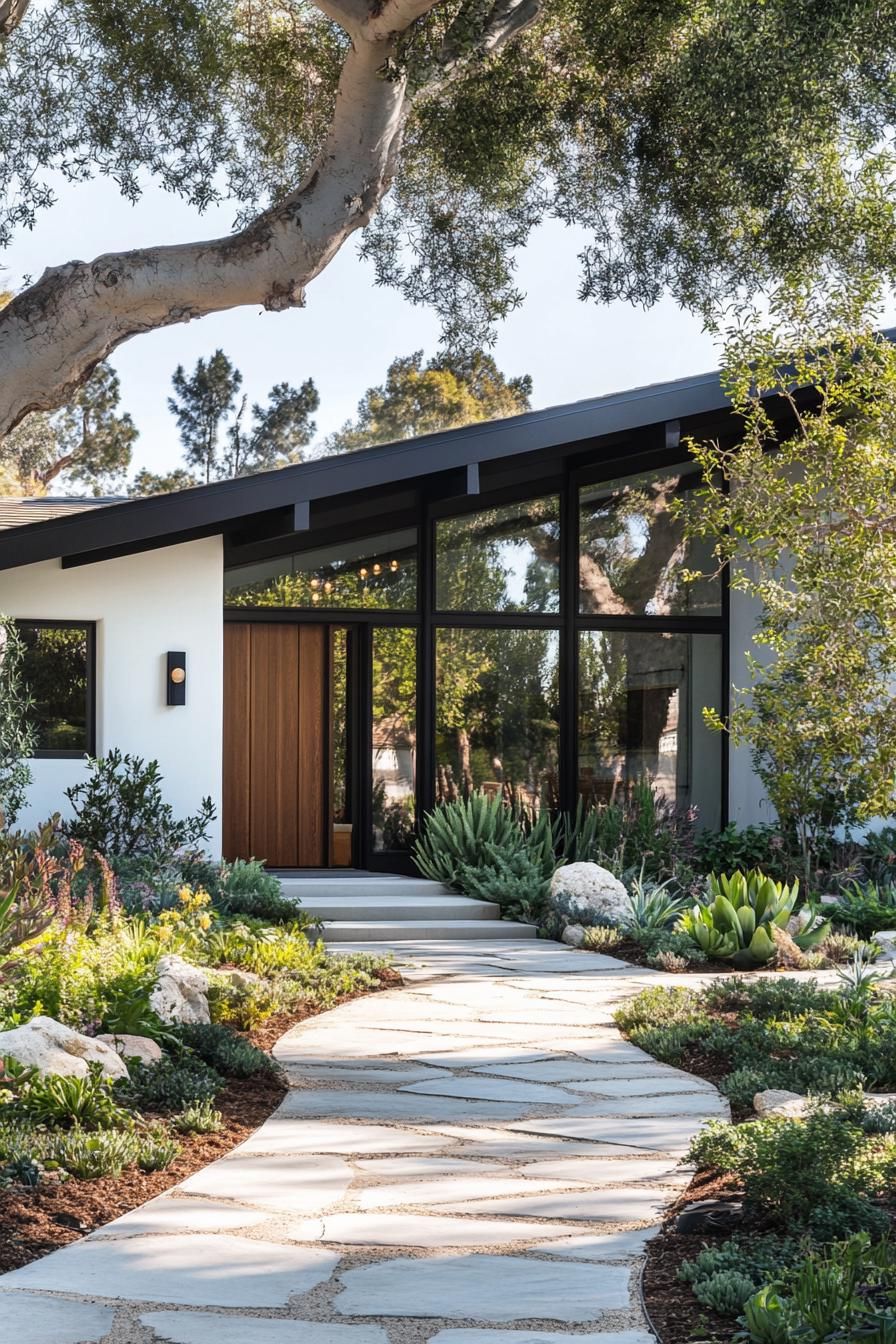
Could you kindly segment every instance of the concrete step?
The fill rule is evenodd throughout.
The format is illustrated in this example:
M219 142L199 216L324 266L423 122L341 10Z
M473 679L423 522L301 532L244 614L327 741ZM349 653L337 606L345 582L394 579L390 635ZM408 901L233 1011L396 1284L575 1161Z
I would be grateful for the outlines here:
M483 919L427 920L402 920L393 924L376 921L341 921L323 924L322 935L327 944L374 942L392 943L396 942L496 940L530 940L536 937L536 927L510 921Z
M319 919L330 921L350 921L398 923L407 921L484 920L500 919L500 908L497 904L476 900L456 894L415 896L393 891L387 896L352 895L348 896L334 896L324 893L300 897L302 912Z
M428 880L387 875L367 876L338 875L321 877L315 875L306 877L280 877L281 889L284 895L299 898L304 905L308 900L319 897L328 900L335 898L361 897L386 902L396 897L457 897L457 893L442 884Z

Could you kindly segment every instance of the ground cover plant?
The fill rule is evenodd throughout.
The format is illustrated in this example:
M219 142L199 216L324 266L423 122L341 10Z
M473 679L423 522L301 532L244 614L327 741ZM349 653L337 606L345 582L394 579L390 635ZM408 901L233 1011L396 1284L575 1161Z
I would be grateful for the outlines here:
M894 1257L888 1242L896 1212L896 1108L865 1095L896 1090L896 1004L891 979L859 963L830 989L791 979L719 979L696 991L674 987L648 988L618 1011L615 1021L631 1040L659 1059L711 1079L732 1102L735 1123L712 1121L694 1139L688 1157L698 1173L682 1203L706 1197L742 1202L742 1220L727 1240L703 1241L675 1230L674 1215L652 1249L646 1277L648 1308L659 1313L661 1337L668 1342L688 1337L680 1320L703 1308L701 1337L778 1344L863 1337L889 1339L896 1327ZM755 1114L753 1096L772 1087L807 1097L798 1114Z
M214 864L192 852L170 848L173 833L166 824L152 832L168 846L139 858L142 893L125 908L114 862L53 824L31 836L0 832L0 1033L46 1016L85 1035L137 1036L159 1047L158 1062L128 1059L128 1076L114 1081L94 1062L85 1077L44 1075L0 1056L0 1217L7 1232L0 1250L0 1270L12 1268L131 1208L223 1153L247 1135L274 1108L285 1087L268 1047L295 1021L397 979L381 957L330 956L322 942L308 935L308 921L258 863ZM190 1024L170 1018L156 994L163 957L200 975L211 1022ZM184 874L207 879L213 893L183 880ZM123 884L137 886L132 867ZM159 890L153 885L155 873L165 874Z

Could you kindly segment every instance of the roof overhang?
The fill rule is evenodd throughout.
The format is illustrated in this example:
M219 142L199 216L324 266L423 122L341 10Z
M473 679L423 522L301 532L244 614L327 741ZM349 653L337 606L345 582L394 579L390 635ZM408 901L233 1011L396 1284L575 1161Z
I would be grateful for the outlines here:
M0 531L0 571L55 558L66 564L81 564L244 528L260 515L270 515L283 534L308 528L314 502L370 492L449 472L464 471L468 484L478 476L477 468L504 459L594 442L655 426L731 410L716 372L688 378L339 455L314 459L307 463L167 494L118 503Z

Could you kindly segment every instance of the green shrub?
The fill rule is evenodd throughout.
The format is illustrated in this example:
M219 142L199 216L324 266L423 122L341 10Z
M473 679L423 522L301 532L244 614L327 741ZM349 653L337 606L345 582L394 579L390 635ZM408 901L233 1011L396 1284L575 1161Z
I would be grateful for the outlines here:
M130 1079L119 1082L116 1087L119 1096L135 1109L166 1113L180 1112L191 1103L213 1099L224 1085L222 1076L201 1059L188 1054L176 1057L165 1055L161 1061L151 1065L133 1064L130 1069Z
M703 1305L723 1316L738 1317L749 1297L765 1283L776 1278L799 1258L799 1244L790 1239L769 1235L760 1237L733 1238L717 1246L706 1247L692 1260L684 1260L678 1271L679 1280L690 1284L695 1297Z
M787 839L776 826L767 824L751 825L742 828L732 821L721 831L715 832L705 829L697 834L694 847L696 864L700 872L707 874L759 869L778 881L790 883L800 874L804 867L802 854L793 853Z
M497 886L509 873L515 884L515 893L519 897L521 884L525 883L525 898L534 908L546 898L556 864L553 833L548 812L544 809L533 824L497 797L474 791L469 797L442 804L425 816L422 833L415 845L413 853L415 864L424 876L459 890L474 895L488 883L489 899L501 899ZM527 854L529 862L519 857Z
M585 928L581 946L589 951L609 953L616 949L626 936L623 931L615 927L606 925L596 925Z
M614 1020L621 1030L628 1033L643 1027L652 1027L676 1023L698 1022L704 1024L708 1023L708 1015L702 1004L699 992L683 988L651 987L641 992L625 1003L614 1015Z
M172 855L207 839L209 827L215 816L215 810L210 797L204 798L197 814L179 820L175 818L172 806L163 800L162 777L157 761L148 761L113 748L104 758L88 759L88 777L65 791L74 815L62 825L65 833L95 852L117 855Z
M525 845L510 852L503 851L491 843L484 843L476 865L460 863L457 869L457 882L465 894L476 899L497 903L503 911L517 918L536 920L540 914L546 897L545 869L541 857Z
M278 1066L271 1056L258 1048L226 1026L219 1024L190 1024L179 1027L178 1034L183 1044L217 1074L227 1077L245 1078L279 1071Z
M841 890L836 904L831 907L832 918L838 923L844 925L860 938L870 938L877 931L896 927L896 885L890 882L879 885L873 882L861 883L853 881Z
M888 825L883 827L877 832L869 832L865 837L863 843L863 866L870 879L878 882L886 882L892 877L896 877L896 826Z
M665 968L667 962L673 959L677 963L674 969L684 969L707 961L706 956L686 933L678 931L661 929L641 929L631 935L643 950L649 965Z
M148 1173L165 1169L179 1156L182 1149L161 1126L153 1126L140 1134L134 1161L141 1171Z
M178 1132L184 1134L205 1134L219 1132L223 1127L223 1118L221 1112L215 1109L209 1100L192 1103L172 1118L171 1123L173 1128Z
M773 961L779 953L773 930L785 929L793 914L799 891L798 880L789 887L776 882L758 870L718 876L712 874L707 878L707 897L682 916L681 927L707 956L719 960L729 960L740 969L753 969ZM816 921L812 926L795 935L793 940L800 951L807 951L823 940L830 932L830 925Z
M825 1341L873 1341L877 1344L891 1344L896 1334L896 1270L892 1247L885 1240L874 1246L867 1234L861 1233L845 1241L807 1252L803 1259L764 1286L744 1304L742 1339L754 1344L821 1344Z
M770 1089L782 1089L816 1097L835 1097L863 1086L864 1076L860 1070L823 1055L805 1055L779 1064L772 1060L765 1060L761 1064L736 1068L720 1081L719 1088L735 1106L751 1107L756 1093Z
M774 1214L788 1229L807 1228L818 1210L839 1208L853 1220L866 1216L866 1225L879 1224L879 1211L867 1200L867 1193L880 1187L883 1158L861 1130L844 1112L816 1110L802 1120L774 1115L737 1125L713 1122L692 1141L689 1157L697 1166L736 1176L748 1200L763 1212Z
M114 1096L112 1080L104 1076L99 1063L91 1063L86 1077L54 1075L50 1074L33 1078L11 1104L13 1111L32 1121L52 1128L65 1127L76 1127L87 1130L109 1130L127 1125L132 1119L131 1115L117 1103Z
M125 1167L137 1164L141 1151L141 1139L135 1132L119 1130L92 1132L78 1129L56 1135L49 1147L48 1156L52 1162L66 1172L81 1179L96 1179L107 1176L119 1177Z
M282 893L279 879L268 873L260 862L237 860L233 864L221 864L216 890L206 887L212 895L216 906L226 913L247 916L280 924L313 923L310 918L302 914L297 900L285 897Z
M236 984L225 976L216 977L213 971L209 982L208 1000L212 1022L229 1026L238 1030L251 1030L267 1021L272 1015L288 1005L289 995L285 987L280 993L273 982L263 980L244 984Z

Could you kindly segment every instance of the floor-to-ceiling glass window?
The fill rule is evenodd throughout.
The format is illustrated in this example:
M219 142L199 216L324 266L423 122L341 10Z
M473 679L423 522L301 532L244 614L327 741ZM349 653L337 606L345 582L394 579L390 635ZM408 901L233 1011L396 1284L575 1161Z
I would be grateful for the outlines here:
M715 826L723 819L723 739L706 726L702 712L709 706L723 714L723 587L706 549L685 541L679 507L700 482L692 467L668 466L610 481L591 480L584 469L558 474L521 501L509 493L428 504L421 490L418 519L371 535L334 537L335 527L299 550L296 537L282 556L249 549L226 570L225 599L231 621L315 624L328 630L331 777L326 802L333 824L332 861L410 871L410 853L421 810L481 788L529 810L574 808L577 796L596 804L619 800L643 779L678 807L696 807L701 824ZM688 582L687 570L712 575Z
M407 850L412 844L416 818L417 692L417 629L409 627L380 627L372 629L372 712L370 724L372 801L371 816L373 849L378 852Z
M721 582L708 549L685 540L680 506L700 480L692 468L670 467L647 474L582 487L579 494L578 623L578 792L588 802L615 802L637 781L645 780L677 807L694 807L702 825L717 826L721 818L722 756L720 736L704 724L703 708L722 709Z
M439 520L435 528L435 591L436 595L435 688L436 801L445 801L476 789L494 792L533 811L557 805L559 797L559 724L560 500L555 494Z

